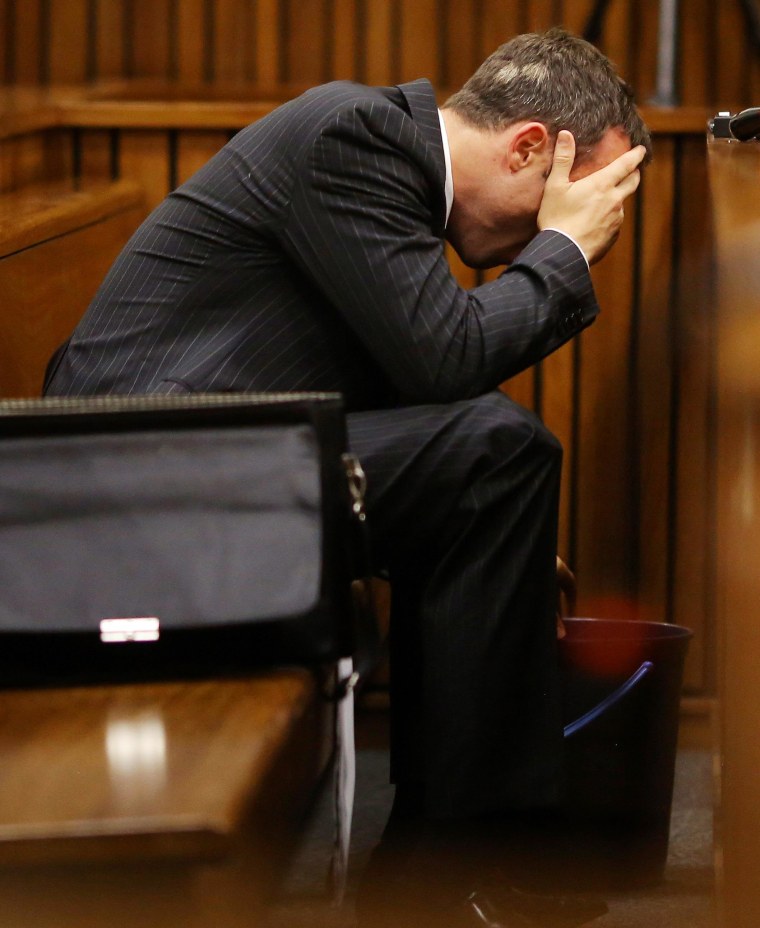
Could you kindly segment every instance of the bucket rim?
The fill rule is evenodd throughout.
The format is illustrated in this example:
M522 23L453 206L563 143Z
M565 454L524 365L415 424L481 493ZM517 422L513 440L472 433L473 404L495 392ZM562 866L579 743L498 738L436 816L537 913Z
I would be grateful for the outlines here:
M605 628L611 632L617 632L619 637L623 637L620 633L630 630L636 633L630 636L634 638L671 639L681 639L692 638L694 634L693 630L675 623L661 622L633 619L619 619L603 617L574 616L563 619L568 634L567 638L560 639L565 642L569 637L573 641L582 640L581 635L577 634L570 635L571 628L577 632L593 629L603 634ZM593 638L599 638L600 634L594 634Z

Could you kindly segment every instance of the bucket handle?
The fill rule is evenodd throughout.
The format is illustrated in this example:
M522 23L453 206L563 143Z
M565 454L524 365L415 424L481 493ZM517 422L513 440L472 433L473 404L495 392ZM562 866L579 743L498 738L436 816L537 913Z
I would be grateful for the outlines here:
M564 727L564 737L568 738L584 728L599 717L610 708L618 702L639 683L642 679L648 675L653 668L653 663L645 660L630 678L593 708L577 719Z

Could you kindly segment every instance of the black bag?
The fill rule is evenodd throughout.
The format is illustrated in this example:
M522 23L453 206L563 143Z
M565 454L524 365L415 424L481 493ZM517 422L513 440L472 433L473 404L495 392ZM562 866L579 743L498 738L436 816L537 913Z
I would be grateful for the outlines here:
M0 402L0 685L37 685L228 674L276 663L318 664L352 654L355 632L349 581L358 569L353 559L356 540L352 507L360 509L357 461L347 454L344 412L340 395L304 393L105 397Z

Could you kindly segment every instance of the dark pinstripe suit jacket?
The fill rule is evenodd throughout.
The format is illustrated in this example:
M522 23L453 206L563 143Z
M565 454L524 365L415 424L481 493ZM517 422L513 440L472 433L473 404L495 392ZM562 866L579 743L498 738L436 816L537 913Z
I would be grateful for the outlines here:
M421 80L395 88L372 88L341 82L315 88L242 131L191 179L170 195L139 228L115 263L75 333L47 391L56 394L247 390L341 390L352 410L480 395L550 352L592 321L598 310L586 265L577 248L560 233L541 232L499 279L467 292L454 281L444 255L445 167L436 102L429 82Z

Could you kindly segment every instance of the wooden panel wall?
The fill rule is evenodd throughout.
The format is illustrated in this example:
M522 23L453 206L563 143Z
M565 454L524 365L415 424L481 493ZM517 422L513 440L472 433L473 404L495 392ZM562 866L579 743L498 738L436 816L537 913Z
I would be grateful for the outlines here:
M427 75L438 86L453 87L466 78L487 53L515 33L560 24L580 34L588 24L595 0L281 0L0 0L0 81L7 84L88 82L117 77L158 77L187 82L315 83L334 78L351 78L378 84ZM760 67L751 49L741 0L681 0L679 84L682 103L725 107L756 102L760 97ZM637 89L640 101L647 101L654 92L658 3L633 0L611 0L597 41Z

